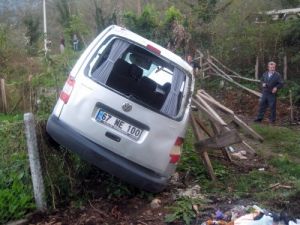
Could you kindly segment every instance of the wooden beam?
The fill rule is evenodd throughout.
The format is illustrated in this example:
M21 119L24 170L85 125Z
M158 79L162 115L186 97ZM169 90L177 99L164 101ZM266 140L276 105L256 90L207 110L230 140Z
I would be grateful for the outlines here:
M3 110L5 114L8 112L7 99L5 84L5 79L2 79L1 77L0 81L1 95L2 100Z
M216 118L221 125L226 126L227 126L227 125L223 119L218 115L214 109L209 106L207 102L200 97L201 96L196 95L195 98L195 100L199 102L206 108L208 112L212 114L214 118Z
M228 74L230 77L244 80L252 82L260 83L262 81L258 80L245 77L238 76L234 75Z
M213 131L210 131L207 127L199 118L195 117L195 120L196 122L200 127L209 137L213 137L215 134L219 134L219 133L216 129L215 131L216 125L211 121L210 121ZM222 153L227 160L231 162L232 161L230 156L226 149L225 148L221 148L219 149L223 152Z
M211 56L212 59L218 63L224 68L230 72L234 74L239 77L244 77L242 76L236 72L232 70L226 66L221 62L213 56Z
M260 141L261 142L265 141L264 140L264 138L256 132L249 126L243 121L238 117L235 114L233 117L233 121L238 125L246 132L252 136L254 138Z
M225 77L230 80L233 80L230 76L221 69L216 65L213 63L211 59L207 59L209 63L215 71L219 72L220 73Z
M245 151L247 151L251 154L254 154L255 156L256 152L249 144L244 141L242 141L242 144L247 147L248 150Z
M256 57L255 72L255 80L258 80L259 78L259 58L257 55Z
M212 104L217 107L224 112L228 113L232 115L234 115L234 112L228 108L221 104L217 101L214 99L210 98L204 94L199 91L198 90L197 95L198 95L206 101Z
M262 94L258 92L253 90L246 87L231 79L229 79L226 77L220 74L209 74L211 75L215 75L220 77L231 83L232 83L241 88L256 96L260 98L262 95Z
M204 140L198 141L195 145L196 148L204 149L209 148L222 148L227 147L233 144L240 143L242 142L242 140L240 136L238 135L236 131L234 131L230 130L225 132L206 139Z
M204 164L207 170L209 175L213 181L217 180L210 160L207 151L204 149L202 149L202 151L200 153ZM191 112L190 117L190 119L193 130L197 140L199 141L205 137L197 125L194 115Z
M228 125L224 122L221 123L220 120L219 120L212 115L207 109L196 100L193 97L192 99L192 103L196 105L197 108L206 114L206 116L215 122L221 125L222 126L226 126Z
M210 124L215 135L220 134L222 132L222 128L221 128L216 124L211 121L210 120ZM227 161L232 162L232 160L231 156L228 152L226 148L224 147L225 148L221 148L221 150L223 155ZM229 128L225 129L225 130L229 131L230 129Z
M256 132L249 126L237 116L235 115L233 111L224 106L212 98L208 98L200 89L197 93L197 95L198 95L211 103L215 106L222 110L223 111L228 113L231 114L233 121L238 125L246 132L252 136L254 138L262 142L264 141L263 137L261 136Z

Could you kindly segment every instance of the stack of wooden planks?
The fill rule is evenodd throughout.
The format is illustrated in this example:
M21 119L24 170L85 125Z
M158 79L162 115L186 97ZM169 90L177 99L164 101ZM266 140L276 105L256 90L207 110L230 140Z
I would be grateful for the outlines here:
M231 145L239 143L245 147L246 151L250 154L256 154L255 150L244 140L240 134L240 131L236 129L232 129L230 125L233 123L245 133L256 140L262 142L263 138L234 113L231 109L227 108L202 89L200 89L192 99L192 106L193 110L190 115L190 119L197 142L195 144L196 151L199 151L200 155L209 174L212 180L216 179L214 172L208 153L209 150L216 149L221 150L224 156L228 161L232 161L231 156L228 150Z

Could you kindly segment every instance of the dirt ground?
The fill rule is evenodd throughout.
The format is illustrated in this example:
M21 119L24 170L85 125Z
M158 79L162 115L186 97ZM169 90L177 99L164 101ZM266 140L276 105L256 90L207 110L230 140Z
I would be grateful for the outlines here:
M186 179L185 174L179 174L179 182L171 184L164 192L158 194L146 196L141 196L141 192L126 197L114 198L109 199L101 195L101 185L98 189L100 194L95 198L88 201L80 206L71 205L63 207L49 213L36 213L30 216L26 224L49 225L62 225L66 224L83 225L103 224L126 225L158 225L165 224L164 219L170 210L170 206L175 202L174 193L180 188L184 188L193 184L193 179ZM223 99L222 103L236 112L236 114L241 115L247 121L252 121L256 114L258 106L258 101L253 97L244 93L238 95L233 92L225 92L213 97L219 100ZM216 208L220 208L225 211L238 204L244 205L255 204L249 195L248 198L241 200L232 199L218 195L214 196L209 196L211 202L200 210L200 213L197 218L192 224L199 224L206 219L210 218L211 214ZM246 173L254 168L265 168L265 161L257 156L253 156L249 161L241 163L237 161L233 164L227 165L233 167L237 174ZM285 124L289 122L289 108L288 103L278 102L278 117L281 124ZM294 209L294 213L300 213L300 196L296 199L291 199L291 205ZM159 204L155 207L151 206L152 199L159 199ZM174 222L173 225L184 224L181 222ZM97 183L91 188L97 190ZM227 164L225 160L221 162ZM274 202L274 205L278 203Z

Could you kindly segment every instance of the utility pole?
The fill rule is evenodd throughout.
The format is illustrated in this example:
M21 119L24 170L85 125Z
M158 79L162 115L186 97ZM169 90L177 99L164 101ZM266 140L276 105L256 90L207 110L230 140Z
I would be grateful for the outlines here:
M46 55L48 51L47 42L48 42L47 39L47 29L46 14L46 0L43 0L43 14L44 30L44 45L45 55Z

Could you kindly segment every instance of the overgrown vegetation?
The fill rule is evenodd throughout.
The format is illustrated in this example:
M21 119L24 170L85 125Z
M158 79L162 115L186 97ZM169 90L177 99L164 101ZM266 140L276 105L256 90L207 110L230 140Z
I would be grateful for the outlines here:
M1 154L0 157L0 223L2 224L13 218L20 218L34 208L32 191L31 180L29 172L29 167L24 137L24 130L22 120L18 117L1 117L0 130L1 143L0 150ZM8 121L13 119L13 123Z
M258 55L261 73L268 59L278 61L278 69L282 73L284 55L288 56L288 80L285 87L280 93L280 97L287 97L291 88L295 104L300 102L299 70L299 54L300 20L286 21L273 21L268 17L263 17L261 23L255 23L257 13L273 9L296 7L300 4L299 0L280 0L248 1L236 0L220 1L216 0L208 1L202 0L153 2L147 4L142 0L140 13L134 7L136 2L115 1L116 5L98 0L82 1L54 0L49 2L48 14L49 18L48 37L52 42L49 54L44 58L41 14L34 14L35 4L20 3L20 8L17 14L11 9L0 15L1 19L0 30L0 77L6 79L8 96L9 115L0 114L0 224L12 219L20 218L34 209L34 204L22 122L23 111L33 111L40 122L39 133L41 140L47 139L44 133L44 124L71 69L81 52L74 52L71 48L73 35L78 34L82 50L101 31L107 26L113 24L120 24L168 48L184 57L188 53L196 53L196 49L208 50L232 68L244 75L253 77L255 60ZM237 199L250 196L269 207L275 202L285 203L292 197L300 193L300 155L299 131L288 128L261 126L253 127L267 140L260 147L259 156L265 159L268 166L264 171L253 170L237 175L234 169L217 161L213 161L215 171L218 178L218 183L212 183L208 178L198 154L193 147L194 139L191 128L188 132L185 140L183 156L177 170L186 177L201 185L202 190L208 195L230 195ZM152 195L135 189L85 163L76 156L62 148L49 149L47 144L42 140L39 144L41 151L49 206L53 208L72 202L79 206L85 203L87 199L97 197L98 191L83 188L97 180L105 192L105 198L118 199L127 196L137 195L149 199ZM177 199L165 221L183 220L188 225L195 216L192 205L201 203L196 200L183 198ZM276 189L270 193L269 186L278 183L293 187L284 191ZM66 47L63 54L58 54L59 39L62 35L66 40ZM216 81L211 85L218 90ZM30 0L30 3L38 2Z

